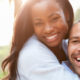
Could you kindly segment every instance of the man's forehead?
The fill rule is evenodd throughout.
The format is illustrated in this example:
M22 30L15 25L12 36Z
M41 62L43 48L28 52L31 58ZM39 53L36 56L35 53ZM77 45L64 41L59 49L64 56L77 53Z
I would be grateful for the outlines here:
M74 24L71 30L71 32L75 32L77 31L75 30L80 31L80 22L75 24Z
M72 37L76 38L80 37L80 23L75 23L77 24L74 24L71 30L70 35L70 39Z

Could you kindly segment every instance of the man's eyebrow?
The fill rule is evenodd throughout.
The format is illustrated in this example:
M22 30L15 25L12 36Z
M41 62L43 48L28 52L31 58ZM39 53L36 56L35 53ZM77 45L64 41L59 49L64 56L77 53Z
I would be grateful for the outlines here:
M75 39L79 39L80 37L74 36L72 37L70 37L69 40Z

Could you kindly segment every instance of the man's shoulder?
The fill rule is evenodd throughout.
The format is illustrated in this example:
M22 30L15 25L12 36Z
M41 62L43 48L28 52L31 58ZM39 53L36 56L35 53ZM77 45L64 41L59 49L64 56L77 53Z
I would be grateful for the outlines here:
M63 61L62 64L64 67L66 69L70 72L74 74L73 69L72 71L72 66L69 60L65 61Z

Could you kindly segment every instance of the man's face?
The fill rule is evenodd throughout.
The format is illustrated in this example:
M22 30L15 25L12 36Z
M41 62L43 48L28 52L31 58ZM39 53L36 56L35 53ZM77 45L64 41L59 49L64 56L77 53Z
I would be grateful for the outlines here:
M75 72L80 76L80 23L78 23L74 25L71 31L69 39L68 52L69 59Z

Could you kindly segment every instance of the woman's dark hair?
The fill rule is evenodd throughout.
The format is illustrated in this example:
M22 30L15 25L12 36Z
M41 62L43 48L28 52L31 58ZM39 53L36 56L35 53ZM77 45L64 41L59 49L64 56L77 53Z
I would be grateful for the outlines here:
M32 5L36 3L37 2L42 1L44 0L28 0L31 2L27 2L19 13L17 17L16 18L14 24L15 22L14 27L14 32L12 40L12 43L10 51L10 55L3 61L2 66L3 72L8 64L9 72L9 73L7 77L2 80L16 80L16 78L18 74L17 64L18 62L19 53L22 48L24 44L34 32L31 19L31 9ZM62 8L65 15L66 10L68 12L69 16L69 20L67 22L69 27L69 31L71 29L73 22L73 10L69 2L67 1L69 0L56 0ZM68 33L67 36L68 38Z
M70 0L56 0L62 8L64 13L64 14L66 17L66 21L67 21L68 25L69 29L68 28L68 32L65 37L65 38L69 38L69 34L72 26L73 24L74 16L73 9L69 1ZM67 19L68 16L69 18L68 21ZM67 17L66 15L67 12L67 16L68 15Z

